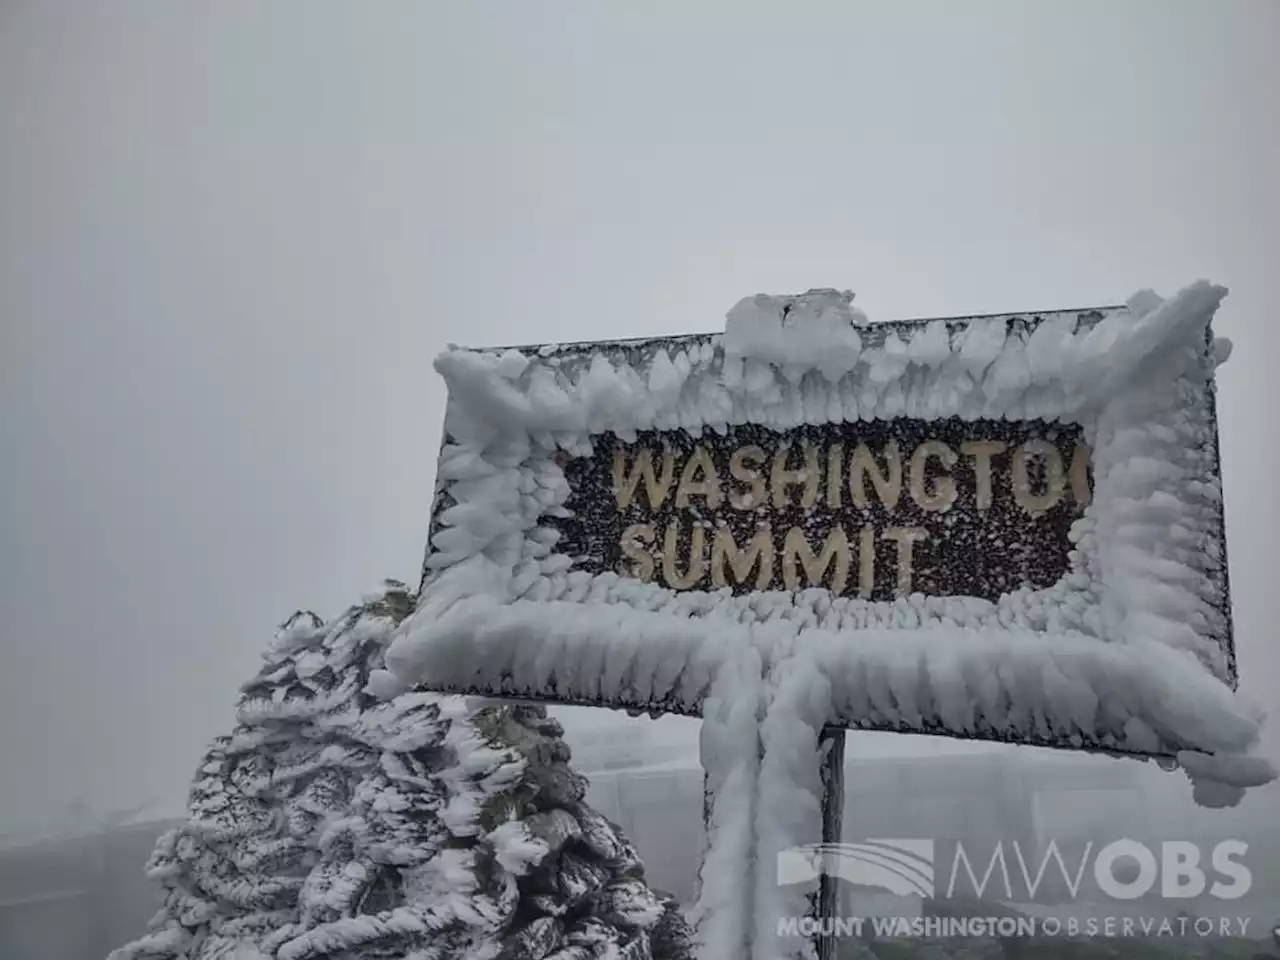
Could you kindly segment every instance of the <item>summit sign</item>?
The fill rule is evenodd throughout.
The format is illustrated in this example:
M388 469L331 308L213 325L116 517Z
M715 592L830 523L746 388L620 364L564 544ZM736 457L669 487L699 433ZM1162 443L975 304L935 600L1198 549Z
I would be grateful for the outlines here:
M434 363L449 388L417 630L399 639L387 656L400 681L446 692L700 716L716 724L802 709L803 716L771 720L787 730L850 729L932 734L1171 758L1208 776L1221 753L1243 751L1258 722L1232 691L1237 681L1217 432L1215 373L1231 349L1210 327L1224 288L1198 281L1167 301L1145 290L1122 306L871 323L844 290L746 297L727 311L723 332L597 342L447 350ZM755 763L757 737L743 733L739 742ZM805 743L775 756L786 764L812 746Z
M778 956L790 952L774 922L813 910L815 924L835 916L834 878L814 870L780 886L767 869L775 855L821 836L824 851L841 841L844 730L875 730L981 739L1160 758L1186 770L1198 803L1224 807L1276 775L1267 762L1247 755L1259 739L1260 713L1237 694L1214 378L1232 348L1210 326L1226 289L1200 280L1167 299L1142 290L1122 306L872 323L843 290L745 297L727 312L723 332L601 342L445 350L434 363L449 389L419 608L385 653L387 669L375 685L702 717L701 756L706 769L704 890L745 892L704 905L705 936L729 956ZM823 937L818 956L833 958L834 940Z
M1090 452L1077 427L1040 421L963 421L956 418L939 421L901 419L801 427L784 433L747 425L696 438L682 432L650 433L628 443L611 434L596 444L592 456L565 460L573 517L561 523L562 548L582 557L586 570L609 571L678 591L731 589L733 593L821 588L837 595L880 601L914 593L994 599L1022 585L1049 587L1069 570L1070 526L1085 513L1091 498Z

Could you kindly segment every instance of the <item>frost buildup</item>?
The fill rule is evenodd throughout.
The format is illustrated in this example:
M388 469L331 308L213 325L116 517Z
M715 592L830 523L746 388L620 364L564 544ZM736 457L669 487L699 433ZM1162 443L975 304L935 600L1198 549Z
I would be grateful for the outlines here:
M297 614L277 633L258 676L244 686L233 734L216 739L203 759L190 795L190 820L161 838L146 869L166 890L165 903L145 936L112 953L110 960L225 960L229 958L364 960L373 958L535 960L582 960L606 956L639 960L683 960L690 955L689 932L672 899L648 888L638 855L617 828L583 802L586 782L570 768L560 726L539 707L500 705L418 692L393 692L381 667L383 649L416 600L401 583L388 582L386 589L328 624L311 614Z
M778 367L790 382L797 382L811 369L818 369L829 382L836 382L856 366L863 347L858 329L868 324L866 315L852 306L853 292L825 288L812 290L799 296L775 296L760 294L742 300L728 312L723 344L726 360L730 364L751 359Z
M450 349L436 360L450 397L421 605L386 654L396 684L697 714L717 677L750 648L769 672L802 653L831 688L832 721L849 728L933 733L1181 758L1204 805L1229 805L1277 772L1255 757L1263 713L1235 690L1212 375L1231 345L1208 336L1225 288L1199 280L1166 300L1142 291L1125 307L870 325L845 291L816 290L797 296L753 295L733 306L723 334L518 352ZM956 474L974 478L952 491L980 508L979 454L988 480L1011 488L1020 531L1047 529L1045 496L1072 509L1047 518L1053 553L999 532L989 551L964 532L960 508L925 482L945 449L962 461ZM844 485L864 439L873 438L858 475L878 477L929 516L868 533L864 515L893 498L877 488L866 512ZM784 509L803 513L805 500L851 521L843 536L789 516L765 537L755 519L742 498L776 491L772 467L779 465ZM772 457L769 480L739 441L765 449L762 437L831 436L846 433L832 470L833 441L811 471L809 451ZM993 472L989 442L1013 442L997 430L1035 422L1045 444ZM883 452L912 422L956 435L920 432L907 464ZM941 559L951 582L941 590L910 557ZM1032 461L1044 464L1046 490L1032 489ZM725 507L710 504L726 467ZM633 478L650 505L634 515ZM991 555L1010 563L1010 575L994 576ZM910 463L922 449L920 483L913 486ZM959 581L974 574L987 581L982 589Z

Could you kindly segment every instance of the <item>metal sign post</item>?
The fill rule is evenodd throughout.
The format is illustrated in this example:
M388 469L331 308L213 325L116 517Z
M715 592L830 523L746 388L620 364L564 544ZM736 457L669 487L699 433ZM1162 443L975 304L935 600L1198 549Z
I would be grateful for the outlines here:
M842 838L844 795L844 750L846 734L844 729L825 728L819 741L820 771L823 788L822 811L822 843L827 844L840 842ZM824 871L820 876L815 913L817 934L816 943L818 960L837 960L837 945L833 921L837 915L839 902L837 880Z

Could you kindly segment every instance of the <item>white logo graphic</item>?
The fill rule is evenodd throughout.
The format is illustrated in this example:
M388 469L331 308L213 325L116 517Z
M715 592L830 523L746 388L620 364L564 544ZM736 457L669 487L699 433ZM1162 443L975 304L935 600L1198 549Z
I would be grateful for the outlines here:
M934 841L930 839L869 839L859 843L810 844L781 851L777 857L777 883L783 886L808 882L822 875L833 876L858 885L881 888L898 895L931 898L934 894Z
M1099 894L1111 900L1136 900L1153 895L1165 899L1187 899L1207 894L1221 900L1239 899L1251 889L1252 874L1242 861L1249 847L1240 840L1224 840L1214 845L1206 859L1196 844L1186 841L1163 841L1157 849L1131 839L1116 840L1096 850L1092 841L1085 842L1078 858L1063 852L1053 840L1036 857L1027 853L1017 841L995 843L983 868L983 857L971 857L963 844L956 843L949 876L935 877L935 840L914 837L910 839L870 839L855 843L810 844L782 850L777 856L777 883L781 886L807 883L821 876L835 877L860 886L879 888L900 896L953 897L959 894L985 898L989 887L997 889L1002 900L1018 902L1035 902L1043 884L1052 880L1053 866L1072 900ZM1086 877L1092 877L1093 885L1082 891ZM960 881L962 874L968 881L968 889Z

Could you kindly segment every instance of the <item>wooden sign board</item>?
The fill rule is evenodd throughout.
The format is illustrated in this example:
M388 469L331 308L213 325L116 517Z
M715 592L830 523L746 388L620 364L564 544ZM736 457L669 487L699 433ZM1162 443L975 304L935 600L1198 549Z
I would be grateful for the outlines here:
M731 356L725 334L449 352L436 363L451 389L423 585L423 603L439 610L396 673L437 691L698 715L708 691L687 644L715 641L729 626L794 615L861 657L859 670L894 671L894 641L926 667L922 636L940 637L938 623L957 623L952 650L981 642L990 656L956 668L975 690L999 671L1001 685L1042 684L1024 716L1006 702L958 717L935 689L912 702L887 693L836 710L832 725L1160 756L1205 746L1146 709L1135 687L1146 660L1125 644L1141 635L1196 654L1209 698L1236 686L1212 377L1217 361L1208 322L1221 294L1206 286L1153 321L1122 307L874 324L858 330L862 358L894 356L897 381L885 385L878 360L831 375ZM613 670L589 625L598 614L599 632L619 631L621 608L647 618L639 635L659 637L684 664L664 678L661 664L613 686L592 673ZM1185 332L1188 316L1201 325L1181 354L1146 349L1153 323ZM1069 694L1085 705L1046 712L1064 696L1053 684L1054 655L1023 662L1031 646L1061 653ZM1016 356L973 365L972 343L993 337ZM1182 364L1177 379L1143 368L1139 348ZM1055 331L1072 357L1059 372L1044 329ZM1179 601L1167 578L1181 575L1195 602ZM722 602L733 609L728 621L710 616ZM1089 357L1102 338L1113 356ZM1159 669L1181 670L1178 652ZM948 363L968 367L948 381Z

